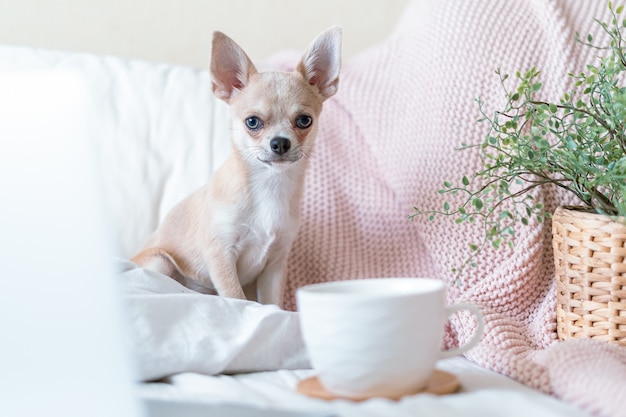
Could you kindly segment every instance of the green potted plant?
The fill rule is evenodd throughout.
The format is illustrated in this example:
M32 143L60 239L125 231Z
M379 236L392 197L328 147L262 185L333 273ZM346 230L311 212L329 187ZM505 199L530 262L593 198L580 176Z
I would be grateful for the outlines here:
M597 46L591 34L583 39L577 34L577 41L599 51L597 61L588 63L584 72L568 74L574 81L573 89L564 93L559 102L548 102L536 99L542 88L541 72L536 68L516 73L517 87L509 91L506 86L507 74L496 70L507 98L504 108L491 115L486 113L482 99L477 99L482 122L489 128L481 144L462 144L461 149L478 148L482 162L482 170L462 177L460 186L445 180L441 195L462 195L462 203L454 208L447 200L439 210L426 210L415 207L413 216L427 215L431 221L438 215L454 216L456 224L480 222L484 230L483 241L470 243L471 255L456 270L457 274L468 266L476 267L475 257L488 245L497 248L514 245L515 228L519 222L527 226L531 217L542 223L552 219L557 285L557 325L560 338L579 337L594 337L626 344L626 209L626 86L619 83L626 78L626 64L624 38L626 19L619 20L624 6L615 7L609 2L612 19L609 23L596 21L608 36L608 45ZM543 204L534 201L530 191L545 185L560 187L576 196L580 202L580 207L559 207L554 214L545 211Z

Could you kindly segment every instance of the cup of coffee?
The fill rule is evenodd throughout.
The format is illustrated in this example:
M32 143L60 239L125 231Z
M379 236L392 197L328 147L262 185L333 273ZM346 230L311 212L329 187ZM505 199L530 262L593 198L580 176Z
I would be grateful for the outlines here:
M474 304L464 303L445 306L445 284L439 280L424 278L374 278L307 285L298 289L296 295L303 337L312 364L320 383L329 393L346 398L361 399L380 396L396 398L418 392L425 387L434 371L436 362L440 359L464 353L478 343L483 333L483 323L481 311ZM442 350L444 327L448 317L461 310L469 310L476 317L476 328L470 341L456 349Z

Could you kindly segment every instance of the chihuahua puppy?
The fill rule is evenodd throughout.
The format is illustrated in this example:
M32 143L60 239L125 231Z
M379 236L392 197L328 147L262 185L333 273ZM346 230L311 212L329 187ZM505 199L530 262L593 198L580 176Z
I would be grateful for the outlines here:
M289 251L299 228L301 200L307 162L312 152L323 102L337 92L340 68L341 30L335 26L320 34L308 48L293 72L258 72L246 53L232 40L221 32L213 33L211 69L214 95L230 105L233 151L229 158L213 175L209 182L173 208L160 226L132 259L138 265L164 274L195 290L243 300L248 293L260 303L281 305Z

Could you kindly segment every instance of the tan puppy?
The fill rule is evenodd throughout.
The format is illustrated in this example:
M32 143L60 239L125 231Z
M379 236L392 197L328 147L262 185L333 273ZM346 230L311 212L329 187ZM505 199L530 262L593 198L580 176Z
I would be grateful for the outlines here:
M289 252L299 227L301 198L307 161L312 152L323 102L337 92L340 66L341 30L332 28L319 35L309 47L293 72L258 72L244 51L223 33L215 32L213 38L211 68L214 94L229 104L231 109L233 152L227 161L214 174L209 182L173 208L156 231L143 246L143 250L131 259L140 266L163 273L194 289L227 297L245 299L244 289L260 302L280 305Z

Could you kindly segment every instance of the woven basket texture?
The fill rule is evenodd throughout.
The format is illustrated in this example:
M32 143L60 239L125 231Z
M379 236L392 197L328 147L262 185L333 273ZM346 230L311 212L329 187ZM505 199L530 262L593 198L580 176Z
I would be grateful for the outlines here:
M614 221L610 217L570 207L558 207L554 214L552 221L553 243L557 285L557 328L558 338L562 340L573 338L592 338L620 344L626 347L626 221Z

